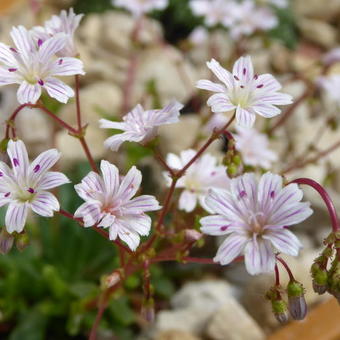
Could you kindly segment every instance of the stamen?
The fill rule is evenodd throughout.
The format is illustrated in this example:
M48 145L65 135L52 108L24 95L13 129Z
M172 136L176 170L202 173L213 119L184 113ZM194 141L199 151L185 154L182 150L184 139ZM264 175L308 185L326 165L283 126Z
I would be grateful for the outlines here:
M244 86L243 85L240 86L243 90Z
M229 225L225 226L220 227L221 232L222 231L226 231L229 226Z
M38 44L39 48L43 43L43 40L42 39L38 39Z
M254 80L257 80L258 79L258 75L256 73L254 76Z
M265 85L261 84L257 86L257 88L261 88Z
M238 81L239 81L239 78L235 75L234 74L234 79Z
M27 191L32 194L35 192L33 188L29 188Z
M246 196L246 194L247 196L246 191L245 192L244 190L239 193L240 198L242 198Z
M10 50L15 53L19 53L18 52L15 48L11 47L10 46Z
M63 59L59 59L58 64L59 65L61 65L63 63Z
M13 72L17 71L17 68L9 68L8 70L9 72Z
M33 171L36 173L40 170L40 165L38 164L34 167Z
M271 191L270 196L272 198L276 197L275 196L275 191Z
M243 75L246 75L246 68L243 68Z
M17 158L13 158L13 163L15 167L18 166L19 166L19 162Z
M44 85L44 81L41 79L39 79L38 82L42 87Z
M7 192L4 196L4 197L8 197L10 194L10 192Z

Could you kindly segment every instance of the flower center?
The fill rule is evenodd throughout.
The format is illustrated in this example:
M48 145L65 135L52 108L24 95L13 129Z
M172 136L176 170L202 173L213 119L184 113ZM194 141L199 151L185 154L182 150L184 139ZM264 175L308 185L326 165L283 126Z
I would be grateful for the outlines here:
M30 187L31 188L25 189L19 188L15 193L15 198L19 201L24 203L25 202L32 202L32 201L34 198L36 193L34 189Z
M185 187L192 192L197 192L201 191L202 185L198 179L194 177L190 177L188 176L185 180Z
M264 215L262 212L258 212L256 213L250 213L249 217L248 218L248 223L250 227L250 231L249 231L251 235L254 234L260 235L263 234L264 219Z

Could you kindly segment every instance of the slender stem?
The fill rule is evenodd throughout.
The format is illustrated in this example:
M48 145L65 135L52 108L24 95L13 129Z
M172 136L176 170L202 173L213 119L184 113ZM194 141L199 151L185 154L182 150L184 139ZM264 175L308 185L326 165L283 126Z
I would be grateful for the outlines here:
M297 169L302 168L307 165L310 164L317 162L317 161L326 156L335 150L340 147L340 140L339 140L328 148L322 151L318 152L315 156L304 161L298 162L290 166L283 171L282 174L285 174L292 171Z
M80 90L80 86L79 75L75 75L75 92L76 106L77 118L77 122L78 130L80 131L82 128L81 115L80 100L80 96L79 92Z
M175 174L179 177L182 177L187 169L202 155L205 151L221 134L225 133L226 129L230 126L234 119L235 119L236 113L234 113L230 119L221 129L216 131L212 133L211 137L208 140L201 148L191 160L179 171Z
M275 268L274 266L275 274L275 285L278 286L280 285L280 279L278 267L276 262L275 264Z
M336 232L340 230L339 219L333 202L331 198L327 192L320 184L313 180L308 178L299 178L290 182L290 183L294 183L308 185L310 186L318 192L324 201L326 205L331 219L333 232Z
M116 244L119 248L130 254L133 252L118 240L110 240L109 235L106 231L96 226L94 226L94 230L98 233L102 235L102 236ZM60 214L64 216L77 222L80 226L84 226L82 219L78 218L77 218L72 214L62 209L61 209L57 212Z
M303 93L295 102L290 105L288 109L284 112L283 113L278 121L269 129L268 134L272 135L274 131L286 122L286 121L292 114L299 105L309 96L314 92L314 88L308 87Z
M96 340L97 330L100 322L103 316L103 314L108 304L109 296L106 292L104 292L99 302L97 314L88 339L91 340Z
M97 173L99 172L96 164L93 158L86 141L84 136L83 136L79 138L79 140L82 146L88 160L91 167L93 171Z
M295 281L295 279L288 265L281 257L277 256L276 255L277 260L281 263L287 272L289 276L290 281Z
M169 166L163 158L159 151L157 150L155 150L154 156L155 158L165 170L169 172L171 176L174 176L175 174L174 170L170 167Z

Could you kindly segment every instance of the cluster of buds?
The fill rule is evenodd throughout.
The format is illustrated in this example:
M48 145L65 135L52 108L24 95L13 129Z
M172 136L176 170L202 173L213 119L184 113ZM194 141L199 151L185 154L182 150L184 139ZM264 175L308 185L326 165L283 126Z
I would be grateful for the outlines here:
M319 294L323 294L327 291L335 297L340 302L340 265L338 253L339 253L338 249L340 249L340 235L338 235L338 232L333 232L323 241L326 246L322 253L315 259L313 264L311 268L311 273L313 281L313 288L315 292ZM332 261L329 270L327 267L329 261ZM335 252L335 257L333 256Z
M288 312L294 320L302 320L306 317L307 311L307 305L304 296L304 290L303 285L295 280L290 280L285 290L280 285L276 285L270 288L266 294L266 298L270 301L272 306L272 310L276 319L281 323L286 323L289 318ZM283 294L287 294L288 300L288 304L282 297Z
M227 167L227 173L230 178L233 178L239 175L240 172L240 168L242 164L242 159L240 153L236 150L234 137L228 132L227 133L226 131L224 135L227 140L227 151L225 155L223 160L223 164Z
M0 253L3 254L7 254L12 248L14 244L19 251L23 251L28 245L29 244L29 240L28 235L24 232L11 234L7 232L6 228L3 227L0 233Z

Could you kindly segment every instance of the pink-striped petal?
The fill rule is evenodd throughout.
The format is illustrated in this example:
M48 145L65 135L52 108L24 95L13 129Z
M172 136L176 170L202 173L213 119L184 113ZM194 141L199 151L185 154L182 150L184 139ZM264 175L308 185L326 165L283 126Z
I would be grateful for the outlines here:
M148 211L155 211L160 209L161 207L155 197L150 195L143 195L134 198L129 201L123 205L124 213L129 214L133 214L142 213Z
M217 83L215 83L209 80L200 80L196 83L196 87L200 89L221 93L225 93L227 89L225 86Z
M20 233L24 228L26 222L28 211L28 203L23 203L11 202L8 206L5 218L5 222L6 228L9 233L17 232Z
M299 240L292 232L285 228L267 228L265 233L262 238L270 241L277 250L282 253L293 256L297 256L302 246L301 242Z
M119 173L118 168L114 165L108 162L109 161L102 160L100 166L103 177L103 179L105 187L106 195L109 197L115 195L118 190L119 186Z
M10 47L0 42L0 62L8 67L10 67L17 66L17 62L14 56L13 57L13 53L10 49Z
M125 242L129 247L132 251L135 251L137 248L140 242L140 238L137 232L132 231L122 225L120 225L118 229L118 234L119 238Z
M20 140L15 141L11 140L8 143L7 152L11 162L13 170L13 172L16 178L20 177L25 178L27 175L29 164L28 156L25 144Z
M215 75L227 88L231 88L233 83L232 76L228 71L221 66L219 62L218 62L214 59L213 58L210 62L206 62L208 67Z
M39 189L44 190L55 188L67 183L70 183L70 181L63 173L59 172L47 172L42 178L42 179L38 181L37 186Z
M67 35L63 33L59 33L44 41L39 50L39 58L41 63L44 64L49 62L52 56L53 56L65 46L67 39Z
M253 113L248 110L244 109L239 106L238 106L236 110L236 118L237 124L238 124L243 127L250 128L254 125L255 119L256 118L254 113Z
M91 199L96 200L102 197L105 190L104 182L103 181L101 177L96 173L92 171L90 173L83 178L81 183L74 186L77 193L80 197L86 201L86 200Z
M282 189L282 177L278 175L275 175L269 172L262 176L259 182L258 189L258 198L259 206L260 210L264 212L264 213L268 212L272 205L275 199Z
M122 218L120 218L120 223L121 223L128 229L132 231L137 233L142 236L146 236L149 235L151 227L151 222L152 222L151 218L147 215L143 214L135 214L131 215L125 216Z
M226 265L233 261L236 257L240 255L245 247L248 241L248 237L245 235L236 233L232 233L232 234L228 236L219 248L217 253L214 259L215 262L219 262L222 265Z
M67 103L67 102L69 98L74 96L74 92L71 87L70 87L58 79L50 77L44 80L44 87L47 91L49 95L50 96L63 103Z
M13 27L10 34L13 41L20 55L24 62L28 64L30 63L30 59L32 55L36 50L36 48L30 32L23 26L19 26L17 27Z
M258 238L254 235L252 241L248 242L245 248L245 265L247 270L249 274L254 275L271 272L274 270L275 262L275 255L273 250L269 241Z
M19 87L17 93L17 98L19 103L22 104L28 104L26 103L36 104L41 95L41 87L38 83L34 84L30 84L26 81L24 80Z
M180 111L184 106L176 100L172 100L172 101L162 109L161 110L157 110L154 114L153 124L154 126L158 126L166 124L171 124L176 123L179 121Z
M127 201L133 197L135 195L139 188L142 180L142 175L140 171L134 166L129 170L129 171L125 177L123 179L121 183L117 194L121 201L123 202Z
M54 215L54 211L59 211L60 207L59 203L55 196L49 192L45 191L43 191L36 194L33 201L31 202L30 206L33 211L39 215L46 217L50 217Z
M276 116L281 113L281 110L274 106L263 103L262 100L261 100L259 104L253 105L252 108L256 113L266 118L271 118Z
M227 112L235 109L236 107L235 105L231 103L229 97L224 93L218 93L213 95L208 99L207 104L212 107L211 108L213 112L218 113Z
M78 218L82 218L84 223L84 227L89 227L93 226L100 221L102 216L101 214L100 203L95 201L88 201L90 202L86 202L79 207L74 214L74 216Z
M197 204L197 194L194 193L188 190L184 190L181 194L179 200L179 209L183 210L187 212L192 212L195 208Z
M121 130L125 130L125 123L123 122L116 122L105 119L101 119L100 118L99 123L100 128L115 129Z
M247 57L240 57L235 63L233 67L233 76L236 76L239 80L241 84L247 83L254 79L254 71L252 62L250 56L245 56Z
M80 59L69 57L64 57L57 60L56 60L50 70L50 74L53 76L68 76L80 74L78 75L84 75L83 67L84 67L83 63Z
M231 228L231 224L229 220L224 216L218 215L210 215L212 216L208 216L201 218L200 222L202 226L200 227L201 231L205 234L217 236L223 235L227 235L235 230Z

